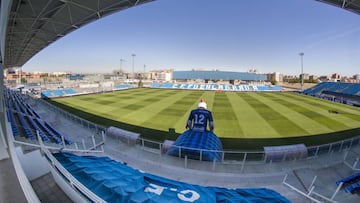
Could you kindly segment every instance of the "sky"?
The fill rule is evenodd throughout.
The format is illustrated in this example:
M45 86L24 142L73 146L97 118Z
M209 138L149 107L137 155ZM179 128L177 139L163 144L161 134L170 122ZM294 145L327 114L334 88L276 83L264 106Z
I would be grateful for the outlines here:
M313 0L177 0L156 0L156 1L118 12L84 26L72 32L45 48L26 63L23 67L23 71L29 72L38 71L48 72L65 71L71 71L75 73L108 73L121 68L131 73L133 60L135 71L144 71L164 69L187 70L195 69L245 72L252 68L264 73L278 72L288 75L299 75L301 71L301 57L298 53L304 53L303 60L303 71L311 75L329 75L335 73L339 73L346 76L352 76L360 73L360 16L349 11Z

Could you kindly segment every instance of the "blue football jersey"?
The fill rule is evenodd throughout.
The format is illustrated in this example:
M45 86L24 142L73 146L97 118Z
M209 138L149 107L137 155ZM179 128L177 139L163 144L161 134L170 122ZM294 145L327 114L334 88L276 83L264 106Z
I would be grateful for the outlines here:
M209 122L210 131L211 130L213 130L214 126L214 124L212 114L209 110L203 108L200 108L192 110L189 116L187 123L187 127L194 130L199 131L206 131L208 122Z

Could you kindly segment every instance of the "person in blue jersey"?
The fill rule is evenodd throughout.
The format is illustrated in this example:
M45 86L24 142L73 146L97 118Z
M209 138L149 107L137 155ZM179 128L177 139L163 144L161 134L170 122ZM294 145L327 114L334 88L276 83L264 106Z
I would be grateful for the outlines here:
M211 111L207 110L207 105L203 99L201 99L198 105L198 108L191 111L191 112L187 121L186 128L187 129L191 129L195 131L203 132L207 130L207 126L209 122L209 126L211 132L212 131L214 130L214 123L212 113Z

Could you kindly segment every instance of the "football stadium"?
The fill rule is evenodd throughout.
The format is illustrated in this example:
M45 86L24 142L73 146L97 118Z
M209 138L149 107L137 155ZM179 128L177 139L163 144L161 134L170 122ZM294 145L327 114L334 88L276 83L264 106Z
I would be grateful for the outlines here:
M267 83L265 74L219 71L211 71L173 71L174 81L161 83L153 82L142 86L131 83L120 83L102 88L79 88L65 84L44 90L36 97L18 88L5 87L3 74L1 74L0 115L1 119L0 136L0 202L312 202L359 202L360 189L360 83L322 82L301 91L290 91L280 86ZM7 0L1 2L1 70L22 66L41 50L75 30L108 15L148 3L153 0L101 1L76 0L72 1L23 1ZM336 6L344 12L350 11L360 15L360 0L320 0L320 4ZM229 81L220 84L212 81Z

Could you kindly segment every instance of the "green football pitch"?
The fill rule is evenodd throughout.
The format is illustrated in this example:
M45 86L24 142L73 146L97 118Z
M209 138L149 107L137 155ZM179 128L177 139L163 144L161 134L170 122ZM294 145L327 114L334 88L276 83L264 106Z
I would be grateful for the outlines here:
M318 135L327 135L335 140L339 134L341 139L359 134L360 122L360 109L358 108L293 93L247 92L223 92L156 89L140 88L142 89L132 89L108 93L96 94L63 98L54 100L54 103L84 118L106 126L113 125L135 131L141 131L142 135L147 133L142 129L147 129L154 134L162 132L169 132L169 128L174 128L177 134L181 134L185 129L186 121L191 110L197 107L200 98L204 98L209 109L213 112L215 127L215 134L230 142L234 139L264 140L289 138L295 140ZM320 138L315 139L320 143L333 140L324 136ZM156 140L162 140L158 136ZM151 137L150 134L144 137Z

